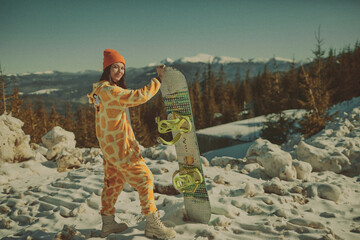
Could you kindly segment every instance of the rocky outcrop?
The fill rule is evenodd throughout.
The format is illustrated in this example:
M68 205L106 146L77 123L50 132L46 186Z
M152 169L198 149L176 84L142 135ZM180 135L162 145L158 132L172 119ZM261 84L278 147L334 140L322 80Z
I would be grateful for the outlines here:
M0 161L11 162L20 162L28 160L35 156L30 146L30 136L25 134L22 129L24 123L20 120L13 117L10 115L4 114L0 116Z

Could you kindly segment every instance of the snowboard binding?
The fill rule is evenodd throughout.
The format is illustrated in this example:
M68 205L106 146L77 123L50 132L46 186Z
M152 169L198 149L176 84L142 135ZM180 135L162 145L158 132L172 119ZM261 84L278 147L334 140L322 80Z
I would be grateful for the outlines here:
M158 117L155 118L155 121L158 125L158 129L159 133L165 133L177 131L179 132L176 135L171 141L167 141L160 137L157 138L157 141L162 144L170 145L174 145L175 143L179 141L182 134L190 132L192 128L192 125L189 116L185 116L175 112L172 113L174 119L166 120L162 120Z
M203 178L198 168L189 168L187 169L182 169L175 171L172 178L174 187L182 193L188 192L189 193L194 193L198 187L203 181ZM191 186L193 185L195 186L191 189L186 189Z

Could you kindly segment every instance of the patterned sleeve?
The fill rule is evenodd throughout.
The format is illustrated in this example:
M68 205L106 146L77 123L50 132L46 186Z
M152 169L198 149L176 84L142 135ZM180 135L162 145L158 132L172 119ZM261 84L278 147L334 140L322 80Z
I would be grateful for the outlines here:
M137 106L146 102L150 99L159 91L161 84L157 78L153 78L149 84L140 89L132 90L124 89L120 87L114 86L109 86L103 87L99 94L100 97L104 105L116 107L116 106L123 107L132 107Z

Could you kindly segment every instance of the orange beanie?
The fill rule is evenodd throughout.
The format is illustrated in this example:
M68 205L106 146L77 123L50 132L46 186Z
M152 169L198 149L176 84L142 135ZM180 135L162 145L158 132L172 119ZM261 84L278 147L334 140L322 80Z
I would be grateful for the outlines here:
M103 68L104 71L105 69L105 68L114 63L119 62L123 63L126 68L125 60L123 56L119 54L116 50L109 49L105 49L107 50L104 50Z

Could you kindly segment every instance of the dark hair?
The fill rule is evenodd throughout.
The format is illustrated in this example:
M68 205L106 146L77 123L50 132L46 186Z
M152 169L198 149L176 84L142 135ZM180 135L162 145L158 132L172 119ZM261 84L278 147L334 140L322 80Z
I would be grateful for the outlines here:
M99 81L101 81L105 80L111 82L110 71L111 65L109 65L109 66L105 68ZM124 71L124 74L118 82L116 83L115 84L120 87L124 89L128 89L127 88L125 80L125 75L126 75Z

